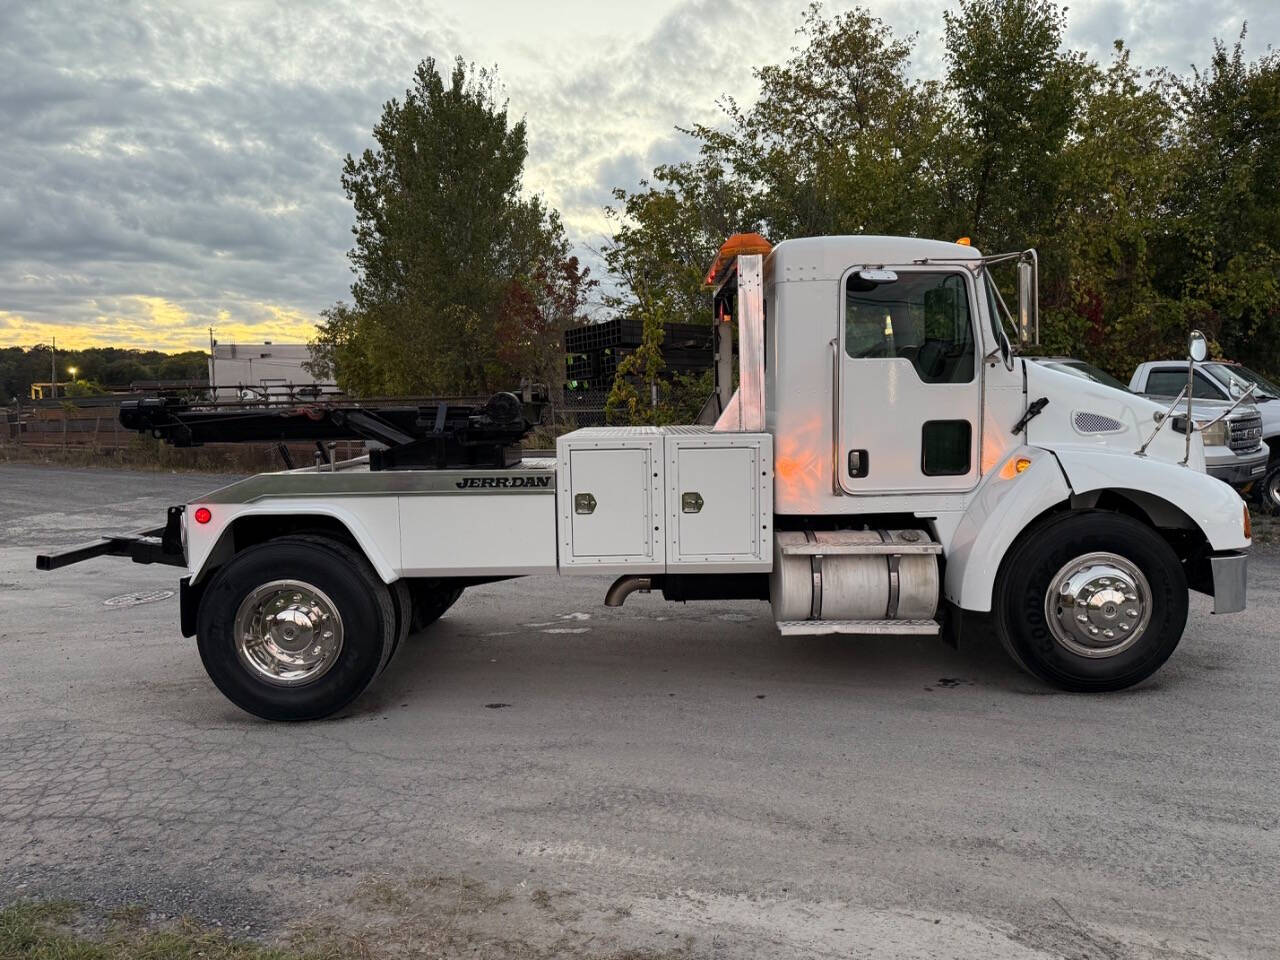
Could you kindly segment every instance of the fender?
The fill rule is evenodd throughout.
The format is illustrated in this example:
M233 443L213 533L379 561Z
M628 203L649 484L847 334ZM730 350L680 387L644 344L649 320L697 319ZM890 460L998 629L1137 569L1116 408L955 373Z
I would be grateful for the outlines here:
M1013 451L1001 467L986 477L957 526L947 553L944 593L947 599L967 611L990 612L995 582L1001 561L1017 536L1042 513L1071 499L1106 490L1119 491L1144 508L1159 526L1186 526L1188 520L1199 528L1214 551L1239 551L1251 543L1244 533L1244 503L1227 484L1198 471L1165 461L1135 457L1133 453L1063 445L1055 448L1022 446ZM1009 468L1021 456L1033 461L1021 475Z
M1158 522L1162 502L1173 505L1199 528L1214 551L1232 551L1246 549L1251 544L1244 531L1245 503L1229 485L1200 471L1162 460L1137 457L1126 451L1063 445L1050 448L1056 456L1074 494L1078 496L1097 491L1114 490L1123 492L1145 508Z
M399 499L393 496L346 497L323 498L269 498L249 503L216 502L214 498L193 501L186 509L185 547L191 582L197 583L210 564L210 560L229 546L229 529L234 522L246 517L311 515L332 518L341 524L351 535L382 580L389 584L399 578L400 554ZM196 524L192 519L195 508L206 505L213 517L208 524Z
M1070 499L1071 490L1056 458L1049 450L1021 445L1012 451L1000 466L985 477L955 529L946 556L944 597L964 610L987 612L991 610L994 581L1002 559L1017 536L1042 513ZM1014 464L1023 457L1032 461L1023 473L1017 473Z

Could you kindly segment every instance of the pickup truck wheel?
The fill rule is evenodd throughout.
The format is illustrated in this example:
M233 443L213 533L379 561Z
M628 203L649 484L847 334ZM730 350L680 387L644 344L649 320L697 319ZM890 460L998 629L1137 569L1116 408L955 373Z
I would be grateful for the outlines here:
M412 597L412 632L417 633L434 623L461 597L464 588L450 585L449 580L432 579L415 581L410 589Z
M316 537L286 537L248 548L221 568L202 597L197 622L197 645L207 673L221 692L242 709L268 720L309 720L329 716L350 704L374 680L394 649L397 625L390 593L361 556L342 544Z
M1181 563L1170 545L1149 527L1123 514L1092 512L1063 515L1048 521L1026 535L1003 562L996 590L996 622L1001 641L1016 663L1041 680L1068 691L1097 692L1130 687L1154 673L1173 653L1185 628L1188 606L1187 585Z
M1259 485L1259 499L1262 506L1273 515L1280 515L1280 460L1275 460Z

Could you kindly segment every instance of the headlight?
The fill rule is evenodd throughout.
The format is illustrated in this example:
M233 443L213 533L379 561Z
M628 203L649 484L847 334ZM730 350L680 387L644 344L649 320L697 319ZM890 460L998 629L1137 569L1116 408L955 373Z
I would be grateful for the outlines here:
M1204 446L1225 446L1229 445L1230 429L1228 423L1223 419L1209 426L1203 426L1211 421L1198 421L1197 426L1201 429Z

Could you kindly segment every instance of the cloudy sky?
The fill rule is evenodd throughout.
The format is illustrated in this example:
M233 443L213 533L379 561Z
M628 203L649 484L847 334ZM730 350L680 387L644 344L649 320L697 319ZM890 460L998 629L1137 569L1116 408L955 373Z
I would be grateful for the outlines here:
M561 210L573 240L587 257L606 237L602 209L613 186L632 186L656 164L688 157L693 148L673 127L717 118L714 100L723 93L752 98L751 66L785 58L804 0L468 0L161 1L0 0L0 346L46 342L181 349L206 344L211 324L221 340L305 340L319 310L347 293L351 211L338 182L343 155L363 149L384 100L402 93L418 60L428 56L497 65L514 115L528 117L530 153L524 186ZM1263 0L1079 0L1070 4L1070 42L1104 58L1114 37L1125 37L1140 64L1184 68L1207 60L1214 35L1231 39L1249 22L1248 54L1255 56L1280 37L1280 4ZM940 73L941 3L890 0L868 6L902 33L919 33L916 66L922 76ZM829 13L852 5L832 1Z

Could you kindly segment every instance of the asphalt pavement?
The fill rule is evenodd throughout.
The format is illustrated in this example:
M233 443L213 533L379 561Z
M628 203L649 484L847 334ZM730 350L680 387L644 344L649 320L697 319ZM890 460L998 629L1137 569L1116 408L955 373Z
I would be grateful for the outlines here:
M621 610L602 607L607 578L532 578L474 588L433 628L411 640L382 678L339 719L307 725L266 724L237 710L206 679L193 643L177 632L177 570L103 558L49 574L34 571L36 549L162 522L164 506L196 497L226 477L0 465L0 902L55 895L105 907L140 904L156 918L183 914L269 940L321 918L358 927L408 904L429 922L443 909L479 955L597 956L628 950L710 957L1277 957L1280 946L1280 550L1255 550L1247 613L1214 618L1208 599L1193 594L1189 630L1168 666L1133 691L1095 696L1060 694L1019 673L981 632L956 651L931 638L779 638L764 603L665 604L658 596L633 595Z

